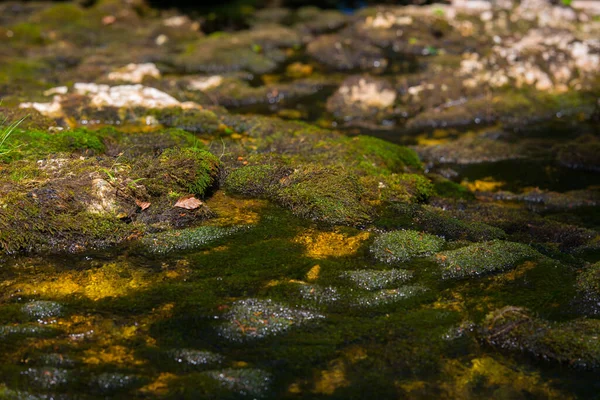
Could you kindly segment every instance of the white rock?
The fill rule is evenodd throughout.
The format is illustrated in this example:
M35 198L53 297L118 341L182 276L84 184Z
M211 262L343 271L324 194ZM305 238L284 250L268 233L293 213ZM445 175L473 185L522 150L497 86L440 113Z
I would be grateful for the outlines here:
M137 64L131 63L126 66L110 73L109 72L108 79L114 81L121 81L135 83L141 83L146 76L153 77L159 79L161 75L158 69L154 63L150 63Z
M208 77L201 78L197 78L190 81L188 85L188 89L193 90L197 90L202 91L216 87L217 87L221 84L223 80L222 76L216 75Z

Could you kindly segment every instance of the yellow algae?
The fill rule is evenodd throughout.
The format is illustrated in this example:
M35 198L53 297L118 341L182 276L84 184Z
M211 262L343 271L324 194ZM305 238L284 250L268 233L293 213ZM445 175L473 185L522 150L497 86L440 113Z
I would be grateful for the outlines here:
M486 290L496 290L500 286L506 283L511 282L523 276L524 274L533 269L537 266L537 263L532 261L526 261L521 264L514 269L493 277L491 279L492 282L486 287Z
M66 271L37 276L26 282L16 282L12 285L13 289L29 295L34 294L50 298L56 298L74 295L87 297L92 300L98 300L109 297L115 297L127 295L131 291L147 287L154 283L166 279L178 279L190 272L185 264L178 264L164 268L158 274L142 268L134 267L125 262L105 263L102 267L83 271Z
M309 281L314 281L318 279L320 274L321 268L318 264L314 266L307 272L306 277L306 279Z
M296 383L292 383L288 388L288 393L293 394L298 394L302 393L302 390L300 384Z
M511 398L516 395L535 398L558 399L568 399L573 398L558 390L552 388L551 381L543 380L537 372L530 372L522 370L512 365L508 366L490 357L473 358L470 366L465 366L457 360L450 360L443 367L444 372L449 378L440 385L447 395L443 398L479 398L485 389L489 390L489 395L495 397Z
M113 346L105 347L101 349L90 349L85 351L82 360L84 363L94 365L107 364L130 365L141 365L146 362L143 360L137 359L134 355L132 350L126 347L119 345L115 345Z
M258 199L245 199L235 198L228 196L222 191L217 191L211 198L206 200L206 205L210 208L215 211L219 217L213 221L221 225L257 224L260 219L260 211L267 205L267 201Z
M249 366L250 364L248 362L242 361L236 361L232 363L232 366L235 368L245 368Z
M439 299L432 304L432 309L442 309L452 311L461 312L465 311L465 302L463 297L461 293L452 290L449 294L449 298L443 300Z
M419 381L397 382L396 381L396 386L408 393L421 391L425 389L427 385L426 382L418 380Z
M173 381L177 379L177 375L170 373L161 373L154 381L140 389L141 393L149 395L156 395L161 396L167 394L169 390L169 384Z
M293 242L304 245L308 256L315 258L340 257L354 255L363 242L369 238L370 232L361 232L355 235L348 235L339 231L323 232L310 229L293 238Z
M474 192L492 192L497 190L506 184L502 181L496 181L490 178L487 178L483 180L476 180L472 182L465 181L461 184L466 187L471 191Z
M320 371L314 385L313 393L331 395L339 388L350 386L350 383L346 377L347 364L354 364L359 361L367 358L367 353L364 348L357 346L352 346L342 350L342 356L330 362L328 368Z
M334 393L339 388L350 386L350 382L346 378L346 367L343 360L338 359L331 362L329 365L328 369L320 371L319 375L316 380L313 392L321 394L330 395Z

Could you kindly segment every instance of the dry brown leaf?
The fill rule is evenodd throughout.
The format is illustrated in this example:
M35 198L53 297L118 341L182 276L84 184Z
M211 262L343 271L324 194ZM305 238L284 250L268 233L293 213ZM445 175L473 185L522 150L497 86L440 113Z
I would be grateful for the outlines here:
M203 203L203 202L197 199L192 195L188 195L179 199L174 206L174 207L185 208L183 209L193 210L199 208Z
M149 202L139 201L141 200L136 199L135 202L138 207L143 211L150 207L151 203Z

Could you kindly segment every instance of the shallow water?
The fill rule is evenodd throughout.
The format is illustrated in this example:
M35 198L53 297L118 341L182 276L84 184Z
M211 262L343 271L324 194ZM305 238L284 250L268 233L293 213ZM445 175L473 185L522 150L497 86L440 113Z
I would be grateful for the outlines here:
M345 271L390 269L375 261L367 249L375 232L362 232L351 228L327 229L298 219L285 211L262 202L237 200L224 207L212 225L229 225L241 214L249 216L247 229L192 250L152 258L126 247L107 253L82 254L66 257L20 257L3 259L0 275L1 376L9 388L0 389L0 398L86 398L268 398L361 398L373 396L384 398L477 398L507 396L511 398L593 398L600 386L592 375L523 357L502 355L477 341L472 322L479 320L489 311L507 305L527 307L548 320L566 320L581 315L582 311L573 306L575 270L556 263L525 262L511 272L463 281L440 281L439 269L425 257L398 266L414 274L406 283L391 282L376 296L344 277ZM255 301L251 315L241 315L250 305L239 301ZM218 194L213 202L224 199Z

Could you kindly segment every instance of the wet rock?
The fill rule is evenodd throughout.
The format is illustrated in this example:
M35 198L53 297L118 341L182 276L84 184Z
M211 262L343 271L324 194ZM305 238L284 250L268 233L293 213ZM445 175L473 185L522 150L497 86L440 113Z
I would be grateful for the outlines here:
M444 279L455 278L461 278L480 275L504 270L512 268L524 261L541 257L539 253L526 245L519 243L495 240L493 241L470 245L459 249L436 253L435 260L442 268L442 275Z
M316 303L318 305L331 304L336 302L340 300L342 296L336 288L331 286L323 286L312 284L300 284L299 287L300 294L303 299Z
M204 374L219 382L220 385L234 393L238 396L250 396L254 398L263 398L268 394L271 386L272 378L268 372L258 369L251 368L241 369L235 369L230 368L222 370L205 372Z
M108 79L112 81L120 81L140 84L146 77L158 79L161 77L160 72L154 63L135 64L131 63L108 74Z
M400 216L405 216L409 218L414 228L448 239L457 240L482 241L506 238L506 233L496 227L474 220L465 220L452 215L440 208L428 205L411 205L395 204L393 208Z
M308 310L291 308L274 302L269 299L265 300L254 299L252 298L235 302L228 313L224 316L227 321L219 330L220 334L227 339L233 341L241 341L255 339L260 339L271 336L279 335L295 327L315 322L325 317Z
M170 354L174 361L180 364L191 367L199 367L212 365L219 364L223 362L224 357L218 354L211 352L207 351L203 351L191 349L178 349L170 351Z
M388 288L393 285L404 283L411 279L414 274L410 271L395 269L389 270L363 270L347 271L342 274L341 277L351 280L359 288L371 291L375 290Z
M21 339L29 337L51 337L55 336L60 332L56 329L37 325L5 325L0 327L0 337L6 340L11 339Z
M226 228L211 226L201 226L203 227L185 229L170 231L147 235L140 240L139 245L145 252L156 255L163 255L175 252L184 251L188 251L198 249L220 239L240 231L241 227L232 227Z
M272 71L288 57L282 49L291 48L301 44L298 34L292 30L276 25L263 25L250 30L227 34L210 36L200 40L193 45L188 46L188 51L176 57L174 63L176 67L187 73L201 73L218 74L245 70L249 72L260 74Z
M93 199L88 206L88 211L95 213L106 213L110 214L116 212L118 208L117 201L117 189L105 180L100 178L95 178L92 182L91 194Z
M600 263L596 263L589 266L579 274L578 273L576 285L579 290L598 296L600 296Z
M335 117L346 121L359 118L384 118L386 110L390 111L396 100L396 92L388 82L383 79L379 79L366 76L352 76L345 80L335 94L330 97L327 101L327 110L333 113Z
M591 171L600 172L600 141L592 137L585 137L573 142L559 147L557 156L557 160L560 164L571 168Z
M75 360L66 355L59 353L48 353L46 354L41 354L36 356L32 356L24 357L24 363L28 365L39 366L43 366L59 368L73 368L76 364Z
M114 394L125 391L137 385L141 382L141 378L139 376L116 372L105 372L91 378L89 385L92 390L104 394Z
M49 367L42 368L29 368L21 373L26 376L31 385L39 389L52 389L64 387L70 382L72 372L68 370L64 369Z
M560 193L552 191L546 191L535 188L520 194L504 191L493 193L477 193L482 197L491 197L498 200L513 201L519 201L526 202L533 211L544 211L569 210L581 207L593 207L600 204L600 193L596 190L579 190Z
M295 15L296 23L294 28L304 33L319 34L331 32L339 29L345 25L349 18L347 16L336 10L325 10L314 7L309 6L305 7L302 7L297 10Z
M427 288L419 285L407 285L409 286L404 286L394 289L387 289L372 291L365 294L356 294L352 296L351 304L358 307L373 307L386 305L395 303L399 301L411 298L427 291Z
M55 318L61 315L63 311L63 306L59 303L54 302L50 301L38 301L33 301L23 305L20 310L30 318L41 322L53 318Z
M330 35L323 35L310 42L307 47L307 54L319 62L331 69L342 71L370 71L377 72L385 70L389 61L385 58L382 50L359 38L345 37L339 34L332 34Z
M544 321L533 316L526 309L508 306L488 314L480 327L480 331L485 341L495 347L507 350L526 353L540 359L570 366L580 369L594 369L600 366L600 343L598 339L600 332L600 321L592 319L579 319L560 323Z
M376 238L370 250L374 257L379 261L389 264L395 265L409 261L413 258L418 257L425 257L431 255L440 250L443 246L445 241L440 237L412 230L402 230L389 232L382 234Z

